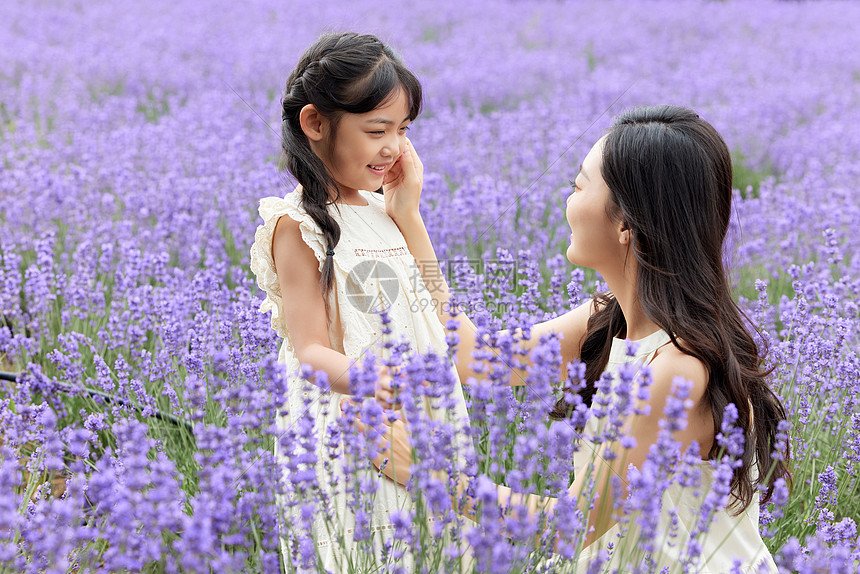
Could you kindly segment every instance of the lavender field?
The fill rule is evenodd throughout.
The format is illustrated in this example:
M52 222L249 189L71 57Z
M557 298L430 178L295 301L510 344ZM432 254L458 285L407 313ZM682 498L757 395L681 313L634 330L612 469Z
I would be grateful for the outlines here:
M565 199L580 162L617 113L633 105L677 104L692 107L719 130L733 152L737 206L726 254L740 302L760 324L770 348L771 382L789 411L794 489L783 486L762 510L762 532L781 569L802 572L860 572L860 254L860 3L846 2L542 0L403 2L391 6L363 0L267 2L107 2L4 2L0 9L0 368L8 376L0 382L0 572L274 572L307 567L309 542L299 524L279 524L275 494L306 492L297 460L278 468L272 453L274 440L303 443L302 427L280 437L273 423L290 378L277 363L279 339L259 307L263 297L248 266L260 197L285 195L295 184L278 166L281 91L298 55L325 30L372 32L395 47L423 82L427 101L409 134L426 167L422 214L461 299L485 310L483 325L517 327L562 313L594 291L600 279L566 262ZM533 476L568 475L552 465L566 449L544 427L546 403L518 395L491 376L469 392L481 476L534 492L558 486ZM506 537L491 528L466 534L480 572L540 572L547 549L534 547L534 524ZM417 570L449 571L454 553L405 518L396 539L410 543ZM377 558L343 569L356 572L398 572L398 561ZM278 534L292 540L293 554L283 555ZM560 385L549 374L544 381L548 395Z

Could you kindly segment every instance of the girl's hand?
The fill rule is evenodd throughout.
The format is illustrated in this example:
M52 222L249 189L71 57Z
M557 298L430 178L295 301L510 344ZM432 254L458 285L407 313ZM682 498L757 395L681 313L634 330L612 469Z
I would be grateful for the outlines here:
M396 400L392 384L392 374L396 374L396 370L383 366L379 366L377 372L378 376L375 391L375 398L384 409L398 409L402 406L399 400Z
M386 209L386 213L396 222L400 219L402 221L419 215L419 205L423 182L423 165L410 141L407 137L405 150L399 157L386 175L383 184L383 191Z
M363 423L357 413L356 418L356 424L360 430L372 439L376 439L379 447L379 454L371 461L378 470L387 459L382 471L387 477L403 485L409 480L411 473L412 453L406 419L401 410L399 418L393 422L388 422L387 418L383 416L382 432ZM345 397L342 402L349 400Z

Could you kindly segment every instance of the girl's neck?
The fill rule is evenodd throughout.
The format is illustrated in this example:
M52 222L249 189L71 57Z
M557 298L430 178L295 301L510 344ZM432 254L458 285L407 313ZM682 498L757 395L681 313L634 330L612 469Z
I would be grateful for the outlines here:
M368 201L364 198L358 190L350 189L340 189L340 196L335 203L349 205L364 206L368 205ZM335 201L333 197L331 201Z

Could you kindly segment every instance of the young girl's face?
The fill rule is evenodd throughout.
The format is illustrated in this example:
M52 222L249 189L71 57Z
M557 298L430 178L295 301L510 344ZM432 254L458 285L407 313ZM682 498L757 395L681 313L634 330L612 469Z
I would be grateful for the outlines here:
M619 240L619 223L611 220L608 214L607 206L611 200L610 191L601 174L602 154L604 139L600 139L586 156L574 181L574 190L567 199L566 216L571 229L570 243L566 255L570 262L600 271L621 252Z
M377 190L382 186L384 177L405 148L407 127L410 123L409 112L409 104L405 91L401 88L397 94L372 111L361 114L344 113L338 125L333 151L325 164L342 190Z

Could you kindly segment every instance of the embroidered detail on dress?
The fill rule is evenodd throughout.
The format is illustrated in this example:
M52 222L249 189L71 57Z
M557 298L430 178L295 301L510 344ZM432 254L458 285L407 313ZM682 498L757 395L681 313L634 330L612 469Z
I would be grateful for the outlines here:
M389 523L385 524L372 526L368 529L371 533L383 531L389 531L394 529L394 525ZM317 542L316 547L321 548L326 547L334 541L326 539ZM442 517L430 516L423 519L428 523L432 523L442 519ZM351 534L355 530L351 528L346 530L346 534Z
M379 258L383 257L404 256L409 254L408 247L402 246L398 247L383 249L363 249L355 248L354 251L356 256L363 257L370 257Z

